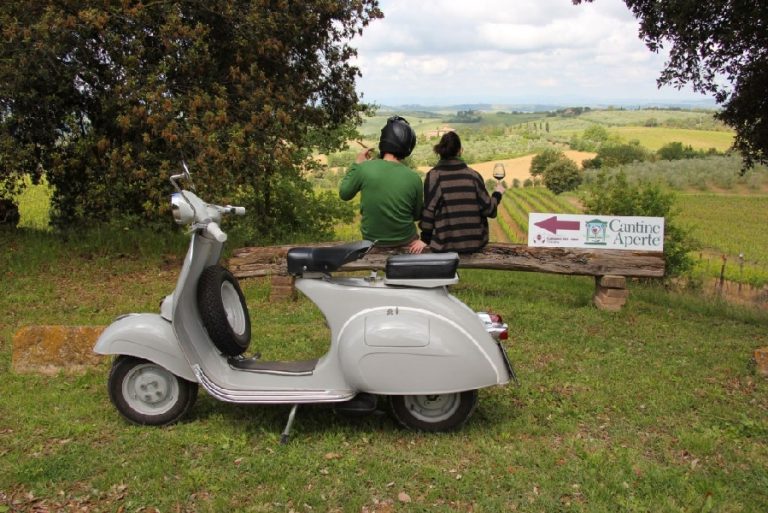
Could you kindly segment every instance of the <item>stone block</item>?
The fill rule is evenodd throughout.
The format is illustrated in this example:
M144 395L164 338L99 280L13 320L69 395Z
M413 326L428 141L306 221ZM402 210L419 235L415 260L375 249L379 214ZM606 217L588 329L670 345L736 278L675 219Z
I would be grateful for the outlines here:
M60 372L75 373L84 372L87 368L95 366L104 360L104 356L93 353L93 348L98 337L105 328L101 326L28 326L20 329L14 336L12 346L12 369L18 373L38 373L52 375Z
M595 294L593 298L593 302L598 309L608 311L620 311L626 302L626 298L614 298L598 294Z
M596 294L604 297L617 298L627 299L629 296L629 289L613 288L597 287Z
M626 289L626 277L622 276L613 275L597 276L596 279L596 285L602 287L607 288Z
M754 350L754 357L756 364L756 369L757 373L763 376L768 377L768 347L765 347Z
M293 300L297 299L297 292L294 285L294 278L290 276L285 276L273 274L271 276L270 301L275 300Z

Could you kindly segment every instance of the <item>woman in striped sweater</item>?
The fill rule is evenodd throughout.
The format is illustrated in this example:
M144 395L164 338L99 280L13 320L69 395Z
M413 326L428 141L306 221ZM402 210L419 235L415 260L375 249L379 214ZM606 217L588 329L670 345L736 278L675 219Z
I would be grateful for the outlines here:
M441 252L454 251L460 253L467 253L479 251L488 243L489 232L487 219L496 217L498 205L505 190L504 186L499 182L492 194L488 194L483 179L479 173L468 166L461 158L462 149L460 137L454 132L445 133L433 150L439 155L440 159L436 166L429 171L424 181L424 207L420 223L421 239L432 251Z

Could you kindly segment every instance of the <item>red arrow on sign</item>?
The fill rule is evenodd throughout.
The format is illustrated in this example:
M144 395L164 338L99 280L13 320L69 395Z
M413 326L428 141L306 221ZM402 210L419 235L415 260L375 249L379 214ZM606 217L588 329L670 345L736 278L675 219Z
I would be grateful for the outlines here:
M553 216L537 223L534 225L557 235L558 228L560 230L580 230L580 221L570 221L558 220L557 216Z

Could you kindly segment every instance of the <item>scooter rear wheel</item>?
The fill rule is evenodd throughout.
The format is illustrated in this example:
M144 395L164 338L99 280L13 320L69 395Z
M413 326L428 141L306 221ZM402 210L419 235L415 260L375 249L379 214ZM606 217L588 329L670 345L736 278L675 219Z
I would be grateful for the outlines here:
M400 425L408 429L431 432L451 431L459 428L465 424L476 408L478 400L478 394L476 390L446 394L390 396L390 412Z
M192 406L197 399L198 385L177 376L158 364L139 358L128 356L119 356L113 363L108 382L109 397L119 413L132 423L140 425L168 425L177 422Z

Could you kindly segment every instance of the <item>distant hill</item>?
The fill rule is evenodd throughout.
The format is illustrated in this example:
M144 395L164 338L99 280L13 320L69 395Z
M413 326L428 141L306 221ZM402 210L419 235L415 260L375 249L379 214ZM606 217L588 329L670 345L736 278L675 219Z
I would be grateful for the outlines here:
M620 100L609 102L591 101L577 101L558 103L525 103L503 104L477 103L442 105L405 104L401 105L383 105L378 108L379 113L396 112L400 113L407 112L418 114L424 117L440 113L474 110L484 112L548 112L574 106L589 107L593 109L620 108L631 110L659 108L664 109L707 110L718 110L717 104L711 100L676 101L628 100Z

